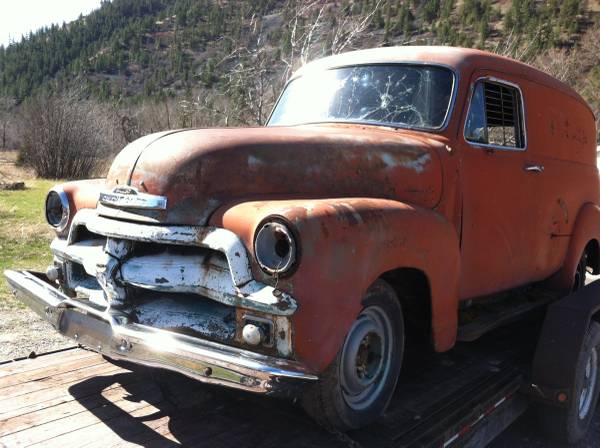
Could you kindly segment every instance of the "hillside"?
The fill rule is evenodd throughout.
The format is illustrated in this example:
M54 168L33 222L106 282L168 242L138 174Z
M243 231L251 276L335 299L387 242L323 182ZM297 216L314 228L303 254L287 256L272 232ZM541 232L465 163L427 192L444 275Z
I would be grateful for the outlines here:
M16 107L32 96L49 91L56 92L75 85L84 97L99 100L117 110L125 137L164 127L198 125L263 123L276 95L293 69L314 58L351 49L385 45L416 44L441 44L483 48L516 57L539 66L571 84L586 97L596 110L600 110L600 0L352 0L332 1L282 0L114 0L103 2L99 9L71 23L39 30L0 50L0 111Z

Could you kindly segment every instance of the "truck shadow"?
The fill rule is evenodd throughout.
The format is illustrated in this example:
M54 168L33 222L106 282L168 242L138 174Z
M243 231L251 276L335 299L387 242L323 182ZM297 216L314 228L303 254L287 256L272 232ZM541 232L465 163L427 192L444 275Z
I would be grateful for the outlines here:
M111 375L92 377L69 387L70 394L91 413L123 441L144 446L153 446L240 447L307 447L324 447L349 446L343 435L332 434L320 427L307 417L299 407L288 401L254 395L205 385L178 374L157 369L136 368L135 371L124 371ZM122 393L111 397L104 391L111 390L118 386L122 388Z
M412 343L413 350L408 350L397 390L386 415L367 428L345 434L327 431L310 419L300 407L287 400L281 400L203 384L182 375L164 370L131 365L113 374L88 378L69 387L70 394L120 440L143 446L187 446L219 448L224 447L357 447L412 446L414 433L425 434L459 406L466 407L473 399L472 385L503 375L523 362L528 361L535 346L538 318L521 324L500 329L474 343L461 343L447 353L435 355ZM490 448L557 448L561 445L550 443L539 434L533 412L527 412L493 441ZM595 413L588 437L580 446L600 446L600 409ZM423 426L427 431L416 430Z

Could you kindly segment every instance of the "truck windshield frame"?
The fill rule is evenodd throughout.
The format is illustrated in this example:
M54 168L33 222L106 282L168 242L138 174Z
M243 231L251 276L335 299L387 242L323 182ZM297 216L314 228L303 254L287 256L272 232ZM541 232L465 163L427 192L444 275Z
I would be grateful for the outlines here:
M403 62L399 63L378 63L356 64L332 67L326 69L311 71L293 78L287 83L274 107L268 120L266 126L290 126L307 124L330 123L342 123L371 125L424 131L429 132L442 131L446 129L453 112L458 88L458 74L453 68L443 64L428 62ZM414 74L418 72L431 74L435 69L440 76L444 71L451 76L447 79L450 90L427 103L430 110L435 100L444 96L445 100L437 114L442 118L433 123L413 123L381 119L365 119L361 117L336 117L331 113L315 113L315 115L327 115L313 120L302 117L306 112L293 113L295 108L312 109L315 105L313 99L317 98L317 94L312 90L309 95L304 95L299 105L292 102L291 110L280 112L281 107L290 107L285 104L290 94L290 86L298 86L297 82L303 82L307 83L300 87L300 92L306 92L306 87L318 86L320 94L325 95L329 94L331 99L322 103L329 109L336 99L331 97L341 88L336 89L336 83L343 87L345 82L352 78L352 82L356 83L356 72L364 72L371 69L373 73L378 71L385 75L385 70L390 74L395 66L405 70L404 79L410 74L409 69ZM384 103L389 99L394 100L387 92L378 91L376 86L369 86L377 91L382 106L373 108L369 112L385 111ZM429 79L429 85L424 86L422 82L409 86L403 93L415 97L421 93L411 93L413 88L425 88L429 90L428 94L432 96L433 84ZM415 102L395 113L413 112L418 115L421 111L415 110ZM323 74L336 71L341 74L345 72L345 76L331 76L325 81ZM388 84L382 86L389 89L392 77L388 75ZM394 80L396 86L405 79ZM286 112L291 116L285 119ZM298 98L297 92L292 93Z

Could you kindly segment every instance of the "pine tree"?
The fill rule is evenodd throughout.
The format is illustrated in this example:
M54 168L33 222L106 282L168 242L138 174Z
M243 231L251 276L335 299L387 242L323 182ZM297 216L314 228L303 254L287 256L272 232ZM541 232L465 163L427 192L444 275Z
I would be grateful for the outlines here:
M384 44L384 45L388 45L389 43L390 34L392 26L391 7L391 0L387 0L386 4L385 13L384 40L383 38Z

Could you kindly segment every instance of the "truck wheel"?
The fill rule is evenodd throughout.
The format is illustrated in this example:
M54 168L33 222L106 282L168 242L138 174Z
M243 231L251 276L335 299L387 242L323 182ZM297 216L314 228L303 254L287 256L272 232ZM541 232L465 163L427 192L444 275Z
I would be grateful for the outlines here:
M552 438L562 443L575 444L585 437L597 404L600 379L599 375L600 347L600 324L592 322L587 332L579 359L576 366L576 375L574 391L574 398L566 408L560 408L553 406L541 406L538 410L538 417L543 431Z
M384 281L378 280L369 288L362 302L364 307L348 333L341 349L320 380L305 391L302 401L305 411L324 426L345 430L361 427L373 421L383 413L392 398L401 368L404 348L404 324L402 312L398 299L392 288Z

